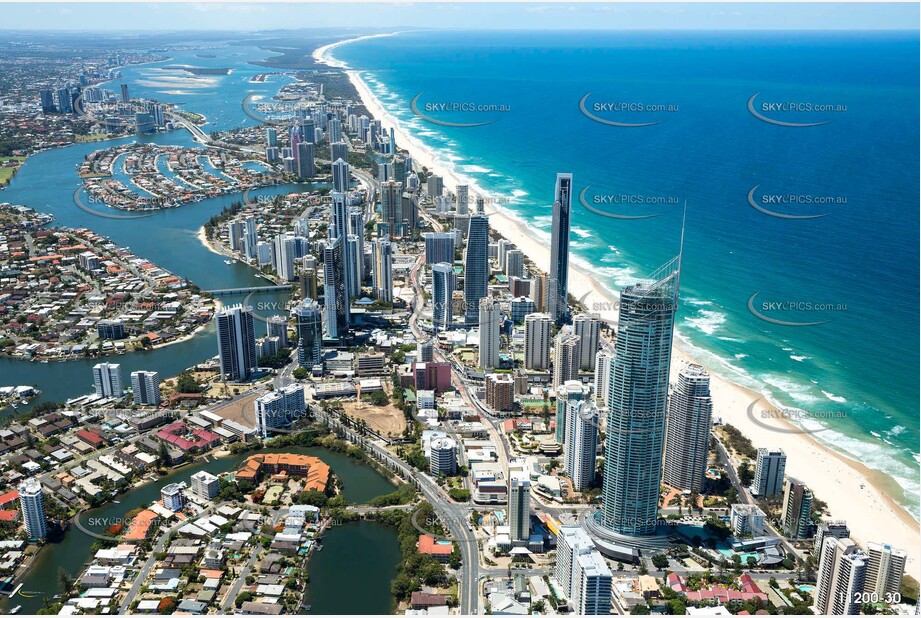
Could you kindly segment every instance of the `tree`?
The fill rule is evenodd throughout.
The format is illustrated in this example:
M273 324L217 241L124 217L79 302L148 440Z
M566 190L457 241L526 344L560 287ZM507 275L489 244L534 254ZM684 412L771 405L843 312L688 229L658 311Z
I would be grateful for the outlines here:
M297 380L302 380L307 378L310 374L309 370L303 367L297 367L293 372L293 377Z
M633 607L630 612L630 615L650 615L650 610L646 604L640 604Z
M737 472L740 484L744 487L746 487L750 485L754 479L754 469L746 462L741 462L737 468Z
M202 386L189 371L182 371L177 378L176 391L179 393L185 393L196 394L202 392Z
M255 597L251 591L241 591L237 596L235 600L235 605L239 610L245 602L253 601L251 600Z
M669 562L667 557L663 554L655 554L652 558L652 562L655 567L660 570L668 567Z

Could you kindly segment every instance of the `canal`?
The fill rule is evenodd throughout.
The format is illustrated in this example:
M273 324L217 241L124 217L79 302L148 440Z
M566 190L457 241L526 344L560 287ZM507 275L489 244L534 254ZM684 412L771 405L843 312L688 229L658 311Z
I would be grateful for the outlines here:
M371 521L356 521L337 526L326 532L323 538L324 550L311 554L307 568L310 578L304 603L310 605L312 614L333 615L376 615L393 613L394 601L389 585L396 576L401 557L396 531L382 524Z
M121 521L129 511L151 504L160 498L160 489L167 484L182 481L190 484L191 475L203 469L215 475L235 469L246 457L256 453L288 452L317 456L329 465L341 481L343 496L352 504L366 503L375 497L393 491L394 487L389 480L372 468L344 454L321 447L287 447L280 449L266 449L193 463L173 471L155 481L139 486L118 497L118 504L112 503L80 513L81 521L89 529L88 521ZM59 543L49 544L42 549L22 583L21 593L12 600L2 597L0 611L7 610L16 605L22 605L22 614L33 614L60 592L59 573L62 569L72 578L77 577L93 556L92 548L96 538L80 531L73 524ZM374 580L374 586L388 590L394 575L388 575L388 565L396 565L399 561L399 555L390 559L390 553L372 556L364 552L369 570L369 582ZM368 541L368 549L396 542L395 532L375 524L368 527L362 525L362 538ZM340 582L340 588L346 584L348 570L331 566L334 572L324 573L322 563L311 569L311 576ZM378 599L376 613L389 613L389 605ZM321 554L328 560L337 551L328 546ZM353 552L338 559L353 561L357 553ZM337 527L330 535L335 540L340 534ZM106 526L101 525L98 532L103 533Z

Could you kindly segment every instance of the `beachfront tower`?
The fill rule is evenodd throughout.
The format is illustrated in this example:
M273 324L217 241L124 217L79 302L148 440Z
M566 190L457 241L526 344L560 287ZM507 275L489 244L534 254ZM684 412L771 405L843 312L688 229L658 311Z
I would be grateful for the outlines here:
M759 448L756 463L753 483L751 487L751 493L760 498L767 497L779 494L782 491L786 459L786 455L782 449L775 449Z
M681 369L678 375L678 379L669 400L664 452L663 482L675 488L700 493L702 489L706 470L712 411L709 374L700 365L692 364Z
M478 323L479 304L480 300L487 295L487 287L489 275L489 231L488 220L486 216L474 214L470 217L464 261L464 283L465 323L470 326Z
M556 182L552 214L551 259L549 284L548 311L555 321L562 321L568 314L568 279L572 178L572 173L558 173Z
M624 288L621 294L621 303L614 356L611 363L608 402L607 439L601 524L617 534L635 536L651 535L655 533L662 464L662 452L665 430L671 351L678 296L681 254L662 266L647 280Z
M820 556L813 609L817 615L859 615L861 606L859 595L864 589L867 570L868 557L852 539L825 538Z

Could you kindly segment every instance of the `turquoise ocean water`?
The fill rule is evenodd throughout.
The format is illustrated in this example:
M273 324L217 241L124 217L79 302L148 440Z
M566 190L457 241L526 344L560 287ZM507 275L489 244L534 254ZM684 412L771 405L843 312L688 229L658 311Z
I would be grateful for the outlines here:
M897 498L918 518L918 123L918 32L873 33L857 32L605 32L417 32L355 42L335 49L334 56L356 70L391 114L459 172L506 202L500 207L527 223L539 237L549 239L554 174L567 170L591 207L608 213L658 216L634 220L605 218L576 203L573 210L573 259L614 290L649 273L677 252L682 204L687 199L688 215L679 327L683 345L715 371L740 384L769 394L780 406L806 411L808 428L826 427L815 437L895 479L905 492ZM437 103L507 105L508 111L444 112ZM447 127L422 120L409 105L418 94L417 109L433 118L453 122L495 121L484 127ZM796 123L831 122L811 127L778 126L755 118L746 105L755 94L754 110L769 118ZM591 120L578 107L586 94L586 110L605 120L658 125L618 128ZM780 321L825 323L806 327L775 324L755 317L747 304L756 292L755 310ZM753 208L747 196L756 185L752 199L760 206L784 214L828 216L810 219L775 218ZM651 111L614 111L602 104L622 102L661 106ZM614 195L632 195L630 203L604 203ZM798 311L769 304L793 300ZM772 202L773 196L797 196L793 202ZM793 112L771 105L796 102ZM803 112L804 104L832 106Z

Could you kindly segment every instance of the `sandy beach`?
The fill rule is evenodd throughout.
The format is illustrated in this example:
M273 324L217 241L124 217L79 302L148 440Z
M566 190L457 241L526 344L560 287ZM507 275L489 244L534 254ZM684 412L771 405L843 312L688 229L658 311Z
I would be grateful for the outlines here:
M888 494L902 490L893 479L837 452L819 442L817 438L784 419L761 415L765 409L775 410L779 408L760 394L719 377L708 364L697 361L676 339L672 365L673 380L682 366L692 362L704 365L710 371L714 416L738 428L758 447L782 448L787 454L786 473L806 483L818 498L826 502L830 512L829 519L842 519L847 521L852 537L860 542L884 542L909 553L907 572L918 580L921 539L918 522ZM531 236L519 220L495 206L494 196L478 187L475 182L457 173L449 161L441 159L420 141L405 131L397 120L386 111L355 70L330 57L330 52L338 46L369 37L358 37L318 48L313 55L315 60L345 70L369 112L388 126L393 126L398 145L410 151L414 161L443 177L445 187L455 191L458 184L467 184L471 194L484 196L491 229L496 230L513 243L540 269L549 271L550 248L542 241ZM570 269L570 294L581 301L584 306L607 321L617 322L617 294L574 265ZM756 401L755 405L750 419L749 406Z

